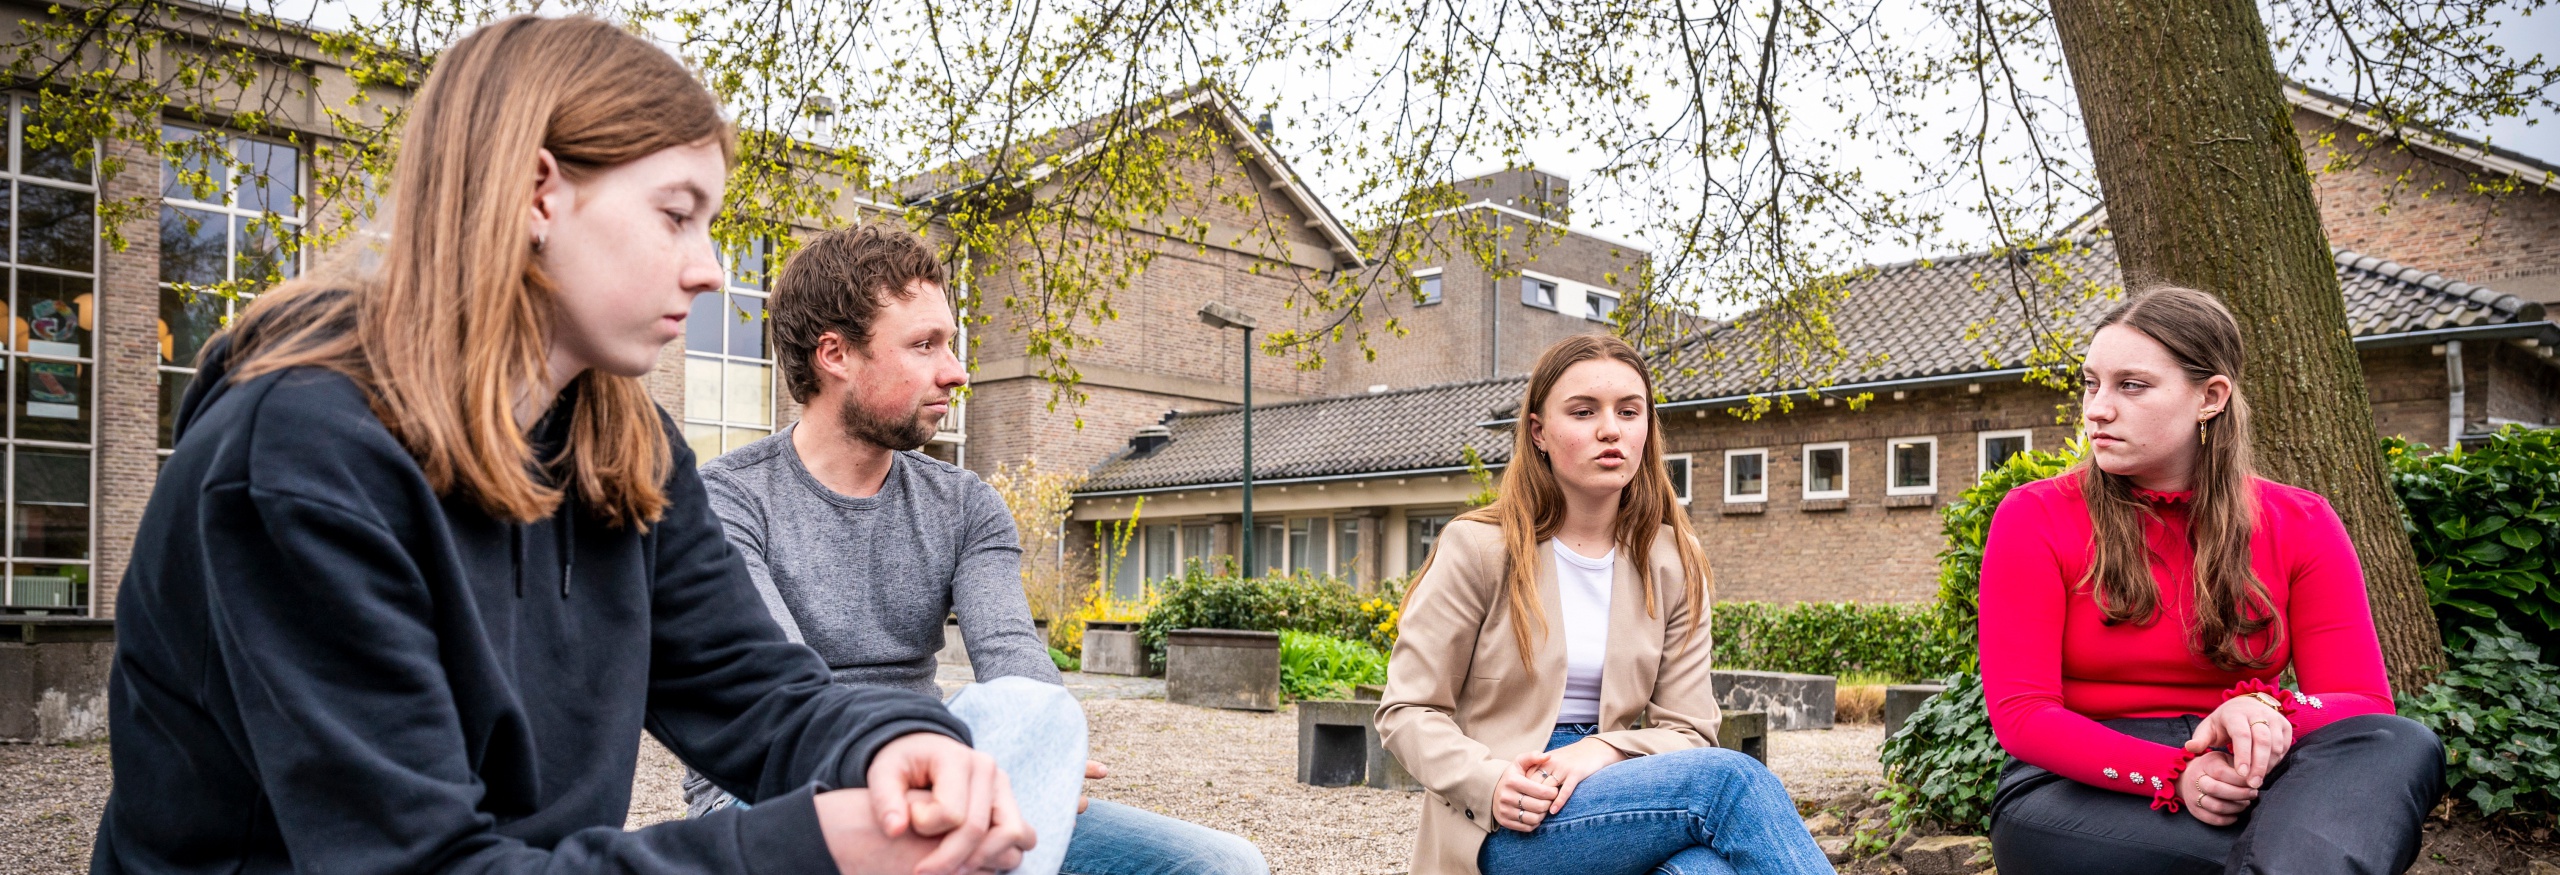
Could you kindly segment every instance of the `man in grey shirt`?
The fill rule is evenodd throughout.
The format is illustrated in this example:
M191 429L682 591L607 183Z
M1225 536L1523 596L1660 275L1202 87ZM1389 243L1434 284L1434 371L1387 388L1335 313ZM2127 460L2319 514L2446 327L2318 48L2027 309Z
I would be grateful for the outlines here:
M1020 582L1020 548L1010 514L999 495L974 474L915 451L930 439L968 375L951 348L957 332L940 262L922 239L900 228L868 225L818 235L792 256L774 283L766 311L774 356L791 395L805 406L800 422L705 465L701 473L715 511L773 615L788 636L815 649L840 683L888 685L933 694L944 618L956 613L979 685L961 696L978 698L977 708L954 708L967 722L990 709L983 690L1006 690L999 678L1059 685L1063 681L1035 629ZM1087 875L1261 875L1268 869L1254 845L1235 836L1133 808L1095 800L1075 818L1061 871ZM730 803L719 791L688 775L685 795L696 815ZM1087 766L1087 778L1102 778L1106 770L1098 762Z

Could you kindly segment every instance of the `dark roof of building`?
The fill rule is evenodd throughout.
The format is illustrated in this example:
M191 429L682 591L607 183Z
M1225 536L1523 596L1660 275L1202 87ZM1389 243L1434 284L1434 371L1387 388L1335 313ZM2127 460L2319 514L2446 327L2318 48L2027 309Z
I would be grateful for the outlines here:
M1508 432L1482 428L1477 424L1518 403L1526 378L1510 377L1254 406L1255 466L1258 481L1425 469L1463 465L1463 447L1474 447L1487 465L1508 461L1512 442ZM1086 493L1234 482L1240 478L1242 424L1238 409L1175 414L1167 424L1173 439L1141 458L1125 450L1098 466L1079 491Z
M1680 345L1659 367L1665 394L1674 401L1722 398L1826 386L1956 375L2024 366L2037 331L2086 331L2119 299L2095 291L2121 287L2112 240L2101 236L2037 254L2013 273L2002 256L1980 254L1888 265L1850 283L1829 316L1841 348L1834 354L1805 356L1774 372L1752 351L1781 328L1752 315ZM2539 303L2374 257L2340 249L2333 254L2353 336L2366 337L2443 328L2536 321L2546 318ZM2092 291L2087 299L2069 303L2050 291L2039 293L2039 322L2027 325L2016 289L2037 282L2040 274L2067 287Z
M2290 104L2327 117L2442 152L2493 174L2516 173L2524 182L2549 186L2560 185L2560 166L2539 158L2456 133L2436 128L2410 128L2397 132L2375 117L2369 104L2325 92L2300 83L2287 82L2284 94Z
M1747 316L1694 337L1669 352L1657 368L1668 401L1697 401L1860 383L1977 374L2020 366L2031 347L2002 257L1980 254L1886 266L1850 284L1830 315L1843 351L1830 365L1764 373L1751 349L1771 329ZM1508 419L1519 403L1526 379L1518 376L1256 407L1256 477L1267 480L1413 471L1462 465L1462 447L1474 446L1488 465L1509 460L1509 431L1482 427L1490 420ZM2542 304L2381 259L2341 250L2334 255L2354 336L2373 337L2445 328L2514 324L2545 319ZM1235 482L1241 457L1240 418L1233 409L1174 415L1167 424L1173 439L1142 458L1125 451L1096 466L1082 493L1159 489ZM2120 285L2112 243L2101 237L2051 252L2047 269L2094 290ZM2116 300L2099 294L2066 310L2053 327L2084 331Z

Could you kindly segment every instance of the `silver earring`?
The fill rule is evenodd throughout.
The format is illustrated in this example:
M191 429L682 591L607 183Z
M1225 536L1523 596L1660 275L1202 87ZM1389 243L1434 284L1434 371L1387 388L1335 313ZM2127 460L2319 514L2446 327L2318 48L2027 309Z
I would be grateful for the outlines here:
M533 242L533 250L538 253L543 250L547 241L547 232L537 234Z

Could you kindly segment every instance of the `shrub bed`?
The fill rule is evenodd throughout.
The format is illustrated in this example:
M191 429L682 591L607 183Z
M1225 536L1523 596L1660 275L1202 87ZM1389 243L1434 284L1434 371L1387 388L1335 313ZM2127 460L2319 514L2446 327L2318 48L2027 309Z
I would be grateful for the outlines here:
M1726 668L1835 675L1870 674L1906 681L1971 669L1976 649L1971 624L1955 624L1945 612L1933 605L1864 604L1851 602L1809 602L1783 606L1759 602L1728 602L1715 605L1711 616L1715 666Z
M1338 578L1309 574L1247 578L1209 573L1195 565L1180 576L1158 583L1153 604L1140 626L1140 637L1153 662L1161 668L1166 634L1177 629L1204 628L1303 632L1362 643L1380 652L1391 649L1403 586L1402 580L1384 582L1373 595L1363 596Z
M1365 642L1293 630L1281 630L1280 636L1281 683L1283 693L1291 700L1326 699L1349 699L1354 685L1385 683L1388 655Z
M2423 447L2396 440L2386 441L2392 484L2406 512L2404 521L2448 643L2460 650L2469 634L2502 621L2547 651L2560 650L2560 556L2560 441L2560 430L2529 430L2511 426L2501 430L2477 451L2454 448L2438 454L2422 454Z

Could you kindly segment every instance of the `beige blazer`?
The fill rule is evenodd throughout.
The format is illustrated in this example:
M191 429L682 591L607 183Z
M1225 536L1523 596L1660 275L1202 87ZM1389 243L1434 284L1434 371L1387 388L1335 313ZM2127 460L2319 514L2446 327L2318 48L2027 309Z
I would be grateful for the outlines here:
M1385 746L1426 789L1411 875L1475 875L1480 845L1497 824L1492 814L1493 798L1506 765L1520 753L1544 749L1560 710L1566 666L1560 601L1551 558L1543 562L1537 577L1547 628L1537 642L1534 674L1524 671L1506 603L1498 594L1506 562L1500 530L1492 524L1460 521L1445 527L1430 569L1413 586L1390 662L1388 684L1374 722ZM1646 617L1639 574L1623 560L1616 567L1602 679L1599 738L1631 757L1713 745L1720 718L1709 673L1712 648L1706 624L1691 628L1690 618L1701 606L1688 605L1671 527L1659 531L1650 552L1661 617Z

